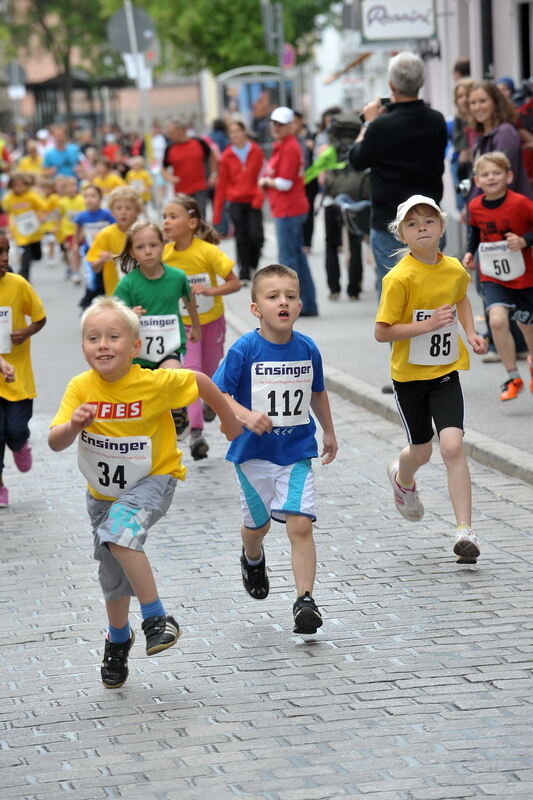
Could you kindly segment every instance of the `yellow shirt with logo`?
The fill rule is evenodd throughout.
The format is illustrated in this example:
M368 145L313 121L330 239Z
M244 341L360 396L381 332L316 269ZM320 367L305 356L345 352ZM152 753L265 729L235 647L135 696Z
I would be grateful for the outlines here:
M48 208L46 200L35 191L29 190L19 194L15 194L11 191L7 192L2 201L2 206L9 216L9 227L18 247L39 241L42 237L42 231L41 218Z
M110 193L115 187L126 185L125 182L117 172L110 172L104 176L95 176L92 180L92 184L100 188L104 196Z
M0 280L0 340L5 342L5 334L28 327L27 316L33 322L37 322L45 318L46 314L42 302L31 285L21 276L11 273L6 273ZM9 384L0 378L0 396L10 401L17 401L34 398L36 393L31 361L31 336L21 344L10 344L6 350L5 346L0 348L0 353L15 369L15 381Z
M413 322L414 311L424 311L428 313L446 304L454 306L466 296L470 276L458 260L440 253L438 263L433 266L419 261L409 254L402 258L383 278L381 300L375 320L390 325L398 323L409 324ZM446 364L409 364L410 343L416 338L392 342L391 365L391 377L398 382L435 379L455 370L465 370L469 368L469 353L459 335L459 356L456 361Z
M197 280L201 278L210 286L218 286L218 277L225 280L231 272L235 262L216 246L195 237L189 247L185 250L180 251L175 249L174 243L167 244L164 249L162 259L163 263L182 269L186 273L192 288ZM221 296L212 296L213 306L207 311L199 314L200 323L204 325L221 317L224 313L224 306ZM191 325L190 317L183 313L183 320L186 325Z
M187 406L198 398L198 389L194 373L189 370L149 370L133 364L130 371L118 381L106 382L95 370L89 370L73 378L68 385L58 410L49 427L69 422L75 409L84 403L93 404L97 409L97 416L93 423L86 429L87 433L107 437L149 437L152 449L152 464L148 475L170 475L184 481L186 469L181 462L181 453L177 448L174 424L170 409ZM104 494L89 484L88 490L96 499L113 500L114 496ZM106 451L103 447L101 458L105 459Z
M40 155L33 159L29 154L21 157L17 165L16 170L17 172L30 173L36 175L41 175L43 172L43 159Z
M150 202L150 193L149 189L153 184L153 180L151 175L146 169L138 170L129 169L125 177L127 184L131 186L141 197L144 203Z
M59 205L61 212L61 218L58 238L60 242L64 241L66 237L75 235L77 227L73 220L78 214L86 209L86 203L82 194L77 194L73 197L64 196L60 198Z
M124 247L126 239L126 232L121 231L117 224L114 223L104 228L96 235L90 248L86 255L86 259L89 263L96 262L103 252L108 252L113 256L118 256L122 251ZM120 279L119 269L114 260L105 261L102 271L104 290L106 295L112 295Z

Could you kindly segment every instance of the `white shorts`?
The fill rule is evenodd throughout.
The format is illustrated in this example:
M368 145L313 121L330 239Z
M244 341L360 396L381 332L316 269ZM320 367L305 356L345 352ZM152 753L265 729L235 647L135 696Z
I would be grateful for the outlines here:
M288 465L278 465L268 461L259 459L252 459L235 466L239 484L244 528L257 529L267 524L271 518L280 522L286 522L286 515L300 515L310 517L312 521L316 521L314 481L311 459L307 459Z

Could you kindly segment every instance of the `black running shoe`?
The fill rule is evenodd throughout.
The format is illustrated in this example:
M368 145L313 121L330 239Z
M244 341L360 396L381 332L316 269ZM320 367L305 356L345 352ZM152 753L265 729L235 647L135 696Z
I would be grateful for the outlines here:
M322 617L315 602L308 591L302 596L298 597L293 606L294 626L294 633L312 634L316 633L317 629L322 626L323 622Z
M209 446L203 435L203 431L201 429L193 428L190 434L190 450L193 460L197 461L206 458L209 450Z
M269 581L266 569L264 550L261 562L255 565L250 565L246 558L244 548L240 559L243 584L248 594L255 599L261 600L266 598L269 593Z
M184 406L183 408L174 409L171 411L176 431L176 435L178 440L184 439L189 434L191 429L187 410Z
M179 626L175 619L171 616L167 615L156 616L145 619L142 624L142 627L146 637L146 651L147 655L154 655L171 647L176 643L181 634Z
M216 417L216 413L208 404L204 402L203 405L203 415L204 421L208 422L212 422Z
M135 640L135 635L132 629L129 640L123 643L113 643L106 636L103 660L101 666L101 678L103 685L107 688L119 688L124 685L128 677L129 671L127 663L129 652Z

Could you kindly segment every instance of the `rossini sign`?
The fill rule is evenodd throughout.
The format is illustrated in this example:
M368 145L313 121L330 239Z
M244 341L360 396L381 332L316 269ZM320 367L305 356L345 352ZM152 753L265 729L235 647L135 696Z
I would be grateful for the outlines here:
M362 34L362 41L375 42L391 40L402 40L427 39L436 36L435 9L434 0L385 0L381 2L377 0L361 0Z

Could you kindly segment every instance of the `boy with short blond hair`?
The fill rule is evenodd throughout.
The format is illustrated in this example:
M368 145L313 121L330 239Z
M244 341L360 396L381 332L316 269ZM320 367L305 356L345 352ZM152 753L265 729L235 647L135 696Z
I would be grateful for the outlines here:
M337 445L327 394L324 384L321 357L314 340L292 329L301 310L299 282L295 271L283 265L274 264L259 270L253 277L251 312L260 322L260 328L241 336L230 349L212 379L228 397L245 430L231 445L226 456L235 466L239 483L243 516L241 568L244 587L253 599L264 600L269 594L269 584L262 542L270 527L271 519L285 523L292 550L292 564L296 588L296 600L293 606L294 633L314 634L323 623L321 614L312 596L316 569L316 558L312 522L316 520L313 476L311 459L318 456L315 438L316 425L308 409L313 410L323 430L322 464L328 464L336 457Z

